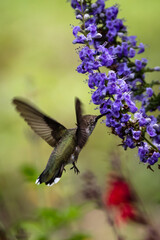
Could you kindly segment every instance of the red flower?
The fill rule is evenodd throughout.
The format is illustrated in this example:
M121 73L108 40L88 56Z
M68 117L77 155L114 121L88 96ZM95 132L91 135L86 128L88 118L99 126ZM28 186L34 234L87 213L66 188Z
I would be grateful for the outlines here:
M120 180L118 179L111 183L111 184L110 188L105 197L105 204L108 206L120 205L120 204L129 202L131 199L131 193L130 189L128 185L124 180Z
M134 209L133 205L129 204L125 204L121 207L120 214L121 219L125 221L125 220L130 219L134 219L135 215L135 207Z
M123 178L116 175L116 177L114 174L109 182L109 186L104 198L104 203L108 210L109 209L114 210L113 213L115 217L115 219L118 225L121 222L125 222L130 219L133 220L135 219L136 215L136 209L134 205L133 204L133 194L129 185Z

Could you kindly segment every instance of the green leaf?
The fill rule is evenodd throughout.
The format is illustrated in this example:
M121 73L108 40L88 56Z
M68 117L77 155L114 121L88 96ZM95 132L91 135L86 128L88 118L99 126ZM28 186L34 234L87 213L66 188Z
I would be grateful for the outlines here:
M65 240L89 240L89 235L81 233L77 233L79 234L76 234L71 237Z
M156 85L160 85L160 81L157 80L153 80L149 85L151 88Z
M34 182L38 175L38 171L35 169L37 168L35 168L30 165L23 165L20 170L23 175L23 177L24 175L26 179L30 182Z
M149 103L146 108L146 112L149 111L153 111L157 110L157 109L160 105L160 92L158 95L154 95L154 96L150 98Z
M157 118L157 122L160 123L160 115L158 115Z
M65 209L60 209L44 208L39 210L38 213L38 218L41 219L48 228L53 227L55 228L65 226L71 222L79 217L80 217L81 212L81 208L76 206L71 206Z

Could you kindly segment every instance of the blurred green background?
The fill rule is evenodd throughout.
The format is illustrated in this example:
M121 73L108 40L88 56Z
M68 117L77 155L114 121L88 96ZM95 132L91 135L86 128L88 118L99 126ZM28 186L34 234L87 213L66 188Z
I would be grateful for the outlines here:
M90 90L85 82L86 76L78 74L75 70L79 62L78 55L75 50L77 46L72 44L73 39L72 32L72 25L78 25L69 2L60 0L26 0L0 0L0 7L1 11L0 18L0 108L1 114L0 123L0 225L14 235L20 222L29 233L29 239L68 239L71 235L81 232L88 233L91 238L74 238L78 239L106 239L106 235L112 240L112 232L108 225L102 212L91 207L80 211L78 206L81 201L82 176L85 171L89 169L97 176L100 185L105 188L107 174L110 170L110 157L113 152L117 153L121 158L125 174L129 176L157 227L160 220L159 216L160 190L159 192L160 173L156 167L154 173L146 169L144 165L139 163L136 150L124 152L121 148L117 146L120 142L118 138L110 134L110 130L106 128L104 124L98 124L87 145L80 155L78 164L81 174L77 176L67 166L67 172L63 174L61 181L53 187L37 186L34 182L45 166L52 150L45 142L35 135L15 111L11 102L14 96L21 96L30 100L45 112L69 128L75 126L75 119L74 100L75 96L79 97L84 104L85 113L98 113L94 105L90 103ZM126 18L126 23L130 35L138 35L138 42L143 42L148 46L143 56L148 58L150 67L160 65L159 55L160 29L160 0L146 0L114 1L110 0L106 5L110 6L116 3L120 4L119 18ZM37 209L52 208L63 213L68 210L66 214L69 220L65 220L69 226L66 231L63 226L57 233L59 226L51 231L51 235L45 238L46 226L42 223L41 227L31 223L37 213ZM157 80L159 76L156 72L147 76L148 80L153 79ZM138 239L131 235L130 239ZM53 217L58 214L54 212ZM47 227L51 229L52 225Z

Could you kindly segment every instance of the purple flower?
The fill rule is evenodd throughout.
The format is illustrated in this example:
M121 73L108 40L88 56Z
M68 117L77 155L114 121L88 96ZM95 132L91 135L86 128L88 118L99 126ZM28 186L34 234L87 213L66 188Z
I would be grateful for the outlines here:
M92 3L93 13L94 15L99 14L104 10L105 4L104 0L97 0L94 6Z
M75 26L73 29L73 34L76 38L78 33L79 32L81 31L81 28L79 26Z
M100 61L102 66L104 66L108 67L112 65L113 61L113 59L110 54L107 54L103 53L99 58Z
M78 73L82 73L83 74L87 72L88 71L84 69L84 65L82 64L81 64L76 68L78 69L76 69Z
M129 92L130 88L124 79L124 78L120 79L117 79L117 84L120 88L122 93L123 92Z
M93 62L94 61L94 57L95 51L94 50L89 48L90 47L85 47L79 52L79 56L82 61L92 61Z
M121 121L123 123L124 123L128 122L131 117L131 115L129 115L126 113L127 114L122 114Z
M158 152L153 152L152 156L148 158L147 163L149 163L151 165L155 164L158 160L159 156L160 158L160 153Z
M141 161L145 163L147 162L149 150L147 143L143 143L143 145L138 148L138 154L140 158Z
M100 95L99 89L97 89L92 95L92 100L94 104L98 105L102 103L102 99Z
M128 76L131 72L127 65L127 63L120 63L118 67L118 75L121 76L121 75Z
M120 116L120 112L118 110L112 109L112 114L115 118L119 118ZM114 127L115 127L115 126L114 125Z
M136 53L140 54L144 52L145 51L145 47L143 43L140 43L138 47L139 49L140 50Z
M90 88L94 89L95 87L96 85L96 87L103 86L105 85L105 81L107 78L106 74L104 73L93 73L89 74L88 84Z
M142 62L141 61L136 59L135 61L136 71L140 71L143 67Z
M108 8L105 10L105 12L107 20L111 20L115 19L118 13L118 8L115 6Z
M113 61L113 59L108 50L108 48L107 50L104 46L100 45L97 50L98 54L99 54L98 58L101 63L102 66L104 66L108 67L112 65Z
M120 59L122 57L123 49L121 45L117 45L114 49L114 54L117 55Z
M106 34L106 38L107 37L109 42L112 42L117 34L117 32L116 28L111 28L113 29L109 29L108 33Z
M118 90L118 88L115 82L111 81L108 81L108 82L107 86L109 94L112 95L116 94Z
M127 42L122 42L123 54L126 58L128 55L128 50L129 46Z
M107 117L109 112L110 114L111 112L110 107L111 109L112 102L109 98L107 101L105 100L101 103L100 108L100 113L103 114L103 113L107 113ZM112 117L112 114L111 115Z
M83 34L80 34L80 35L76 37L73 41L73 44L80 43L80 44L84 44L87 39L86 38Z
M120 127L120 123L114 119L111 119L110 122L111 122L111 126L114 128L116 128Z
M109 29L113 29L114 27L114 22L110 20L107 20L106 23L106 27Z
M132 148L130 149L135 148L136 145L135 144L133 140L130 136L127 136L125 141L123 142L123 146L126 151L127 147Z
M154 71L160 71L160 66L156 66L155 68L154 66Z
M134 103L132 102L128 104L129 108L130 108L130 112L133 113L137 112L138 110L138 109Z
M136 52L133 48L130 48L129 53L129 57L132 58L135 56Z
M137 58L135 61L136 71L139 71L146 66L147 62L147 59L143 58L141 60L137 60Z
M149 61L145 58L142 58L141 61L143 65L144 68L147 64L148 62Z
M146 88L146 93L148 97L152 97L153 93L153 89L151 88Z
M117 77L116 78L116 73L113 71L109 71L108 74L108 80L116 81Z
M71 4L72 8L76 9L76 8L81 10L81 6L78 0L71 0Z
M91 24L85 29L90 32L92 38L95 38L97 35L97 28L96 24Z
M124 30L122 31L126 31L126 28L123 24L123 23L122 19L115 19L114 22L114 26L116 27L117 31Z
M155 137L157 135L156 130L152 127L154 126L148 125L146 130L150 137Z
M132 133L133 139L138 140L139 140L139 139L141 136L141 131L136 131L132 130Z
M147 123L147 121L145 117L143 117L142 113L140 113L138 112L134 114L135 119L139 120L138 121L140 126L145 126Z
M97 27L95 23L91 24L85 29L90 32L93 37L95 35L97 31Z
M136 47L136 42L137 44L136 38L138 37L134 36L130 36L129 35L128 40L130 43L132 47Z
M124 137L124 132L122 126L118 126L120 127L116 127L115 130L116 134L121 138L123 139Z

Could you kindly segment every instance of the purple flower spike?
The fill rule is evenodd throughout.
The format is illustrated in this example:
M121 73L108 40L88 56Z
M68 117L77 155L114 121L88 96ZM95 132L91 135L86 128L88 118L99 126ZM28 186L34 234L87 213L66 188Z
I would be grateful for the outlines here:
M106 126L111 128L111 132L121 138L123 149L138 147L138 154L141 162L151 165L155 164L160 157L160 127L159 120L160 116L154 117L151 113L160 109L160 94L153 91L152 86L159 85L158 80L146 81L146 76L149 72L160 71L160 67L153 67L151 68L147 66L148 62L146 58L142 58L139 60L137 56L145 51L145 45L142 43L137 43L137 36L128 36L127 28L123 19L118 19L118 5L107 8L105 6L105 0L87 1L89 0L72 0L71 5L75 10L76 17L80 22L80 26L73 27L73 34L75 38L73 43L82 44L79 53L80 63L76 71L83 74L88 77L88 85L92 92L92 102L99 107L100 113L106 115Z

